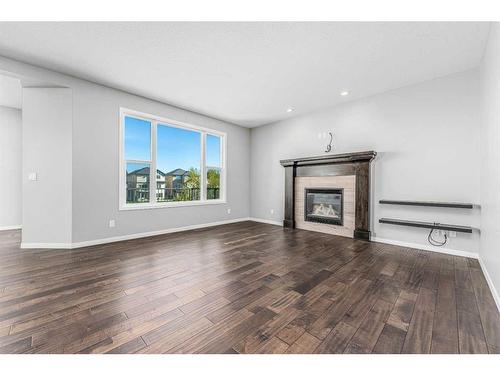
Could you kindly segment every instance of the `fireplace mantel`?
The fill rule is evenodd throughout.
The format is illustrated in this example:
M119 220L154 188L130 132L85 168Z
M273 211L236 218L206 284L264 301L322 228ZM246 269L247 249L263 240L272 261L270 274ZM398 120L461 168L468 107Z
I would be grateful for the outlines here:
M295 178L300 177L323 176L346 176L353 175L356 177L355 190L355 223L354 238L370 240L370 224L369 220L370 196L370 164L376 155L375 151L360 152L337 154L281 160L280 163L285 169L285 209L283 226L287 228L295 228Z
M285 167L294 165L299 166L311 165L330 164L350 163L359 162L370 162L376 155L376 151L366 151L362 152L347 153L339 154L335 154L320 156L290 159L280 160L281 165Z

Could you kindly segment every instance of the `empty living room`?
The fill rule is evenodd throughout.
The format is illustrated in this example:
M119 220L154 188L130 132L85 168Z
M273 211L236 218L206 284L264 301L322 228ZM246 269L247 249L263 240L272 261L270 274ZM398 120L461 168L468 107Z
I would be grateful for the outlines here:
M407 12L374 18L348 16L328 20L328 8L316 8L317 18L291 5L298 12L280 17L262 2L262 20L251 11L246 18L241 11L185 17L189 4L179 4L179 17L168 18L168 5L139 12L137 19L127 6L117 20L114 6L104 6L97 20L91 13L99 3L46 15L35 13L44 6L34 5L0 21L0 367L5 374L24 370L85 373L110 366L126 373L158 366L222 373L269 371L303 373L321 365L341 372L411 370L468 372L500 366L500 32L494 11L471 16L441 17L447 8L423 9L421 18L409 17Z

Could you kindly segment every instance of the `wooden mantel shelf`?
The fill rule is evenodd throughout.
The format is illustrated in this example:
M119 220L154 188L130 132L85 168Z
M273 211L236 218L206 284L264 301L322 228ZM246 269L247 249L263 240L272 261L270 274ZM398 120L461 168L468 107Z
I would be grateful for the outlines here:
M376 155L376 151L365 151L361 152L357 152L338 154L330 154L322 156L309 157L290 159L281 160L280 163L283 166L304 166L309 165L332 164L350 163L357 162L370 162Z

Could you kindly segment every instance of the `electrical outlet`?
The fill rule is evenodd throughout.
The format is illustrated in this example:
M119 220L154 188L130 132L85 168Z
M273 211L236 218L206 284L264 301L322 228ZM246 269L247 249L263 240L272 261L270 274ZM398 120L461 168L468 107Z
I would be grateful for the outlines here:
M227 214L231 214L231 208L228 208L227 210Z
M112 220L109 220L109 226L110 228L114 228L116 223L115 224L115 220L114 219L110 219Z
M455 238L457 236L457 232L455 231L449 231L449 237L451 238Z
M274 209L270 209L270 214L273 215L274 213Z

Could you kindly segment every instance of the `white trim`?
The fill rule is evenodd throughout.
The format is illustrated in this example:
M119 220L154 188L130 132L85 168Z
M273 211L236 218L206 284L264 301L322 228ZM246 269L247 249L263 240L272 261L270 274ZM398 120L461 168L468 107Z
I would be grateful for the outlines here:
M224 200L216 199L218 200L194 201L189 201L167 202L157 202L156 204L148 203L127 204L127 206L120 208L120 211L135 210L157 209L162 208L186 207L191 206L199 206L210 205L225 204L228 202Z
M227 133L190 124L179 121L141 112L134 110L120 107L119 142L119 190L118 195L119 205L118 207L120 211L144 209L151 209L175 207L220 204L226 203L227 185L226 175L227 171L226 161L227 155ZM157 202L156 194L157 190L156 175L157 177L157 132L158 124L171 127L194 131L200 133L200 147L201 151L200 170L200 200L196 201L166 202ZM150 203L126 204L126 166L127 162L136 162L125 159L125 142L124 121L126 116L138 118L142 120L147 121L151 124L151 160L142 162L150 165ZM221 157L221 162L220 199L216 200L210 200L206 199L206 158L205 151L207 134L209 134L220 137Z
M203 202L207 200L207 194L206 189L207 185L206 166L206 142L207 136L206 138L207 133L203 131L200 135L200 201Z
M155 231L136 233L128 235L118 236L86 241L71 243L73 244L65 243L21 243L21 248L26 249L72 249L110 243L129 240L160 235L165 234L185 231L204 228L221 225L234 223L251 220L247 217L242 218L233 219L187 226L181 227L171 228Z
M429 251L446 254L477 259L479 258L479 254L476 253L453 249L440 247L434 247L430 245L425 245L414 243L405 242L394 240L376 237L371 237L371 240L375 242L384 243L404 247L417 249Z
M226 133L208 128L187 123L159 116L130 109L124 107L120 107L120 112L125 115L131 115L129 116L139 117L146 121L154 121L159 122L164 125L185 129L187 128L193 130L200 132L205 132L220 136L226 136Z
M22 249L71 249L73 244L69 243L29 243L21 242L20 247Z
M249 220L251 221L263 223L280 226L283 226L283 223L279 221L270 220L268 219L264 219L252 217L250 217Z
M500 297L487 270L486 266L483 261L481 257L479 255L478 259L481 269L486 280L491 293L493 297L496 304L496 306L499 312L500 312Z
M152 120L150 129L151 131L150 135L151 141L151 151L150 155L151 159L150 168L150 176L149 189L150 193L149 200L151 204L156 205L157 203L157 177L158 173L157 166L157 122ZM124 185L125 189L126 189L126 184Z
M20 224L18 225L4 226L0 227L0 231L4 231L13 230L21 229L22 227L22 225Z

